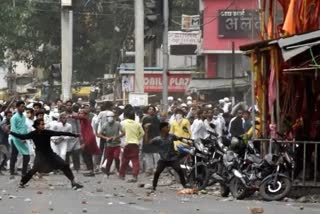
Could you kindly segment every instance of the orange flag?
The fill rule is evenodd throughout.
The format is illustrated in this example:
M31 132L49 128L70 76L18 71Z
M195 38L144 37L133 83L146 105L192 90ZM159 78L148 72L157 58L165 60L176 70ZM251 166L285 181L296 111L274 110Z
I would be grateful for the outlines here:
M282 7L283 9L283 13L285 17L286 12L287 13L290 2L290 0L278 0L278 1Z
M319 1L315 1L314 4L313 18L311 18L310 23L311 21L310 26L311 29L309 30L314 30L319 29L320 20L319 17L320 13L319 15L320 11L320 1L318 0Z
M273 39L273 32L274 34L273 30L274 32L273 26L274 28L273 24L274 26L273 17L273 2L274 4L273 0L270 0L269 5L268 19L267 30L268 39Z
M295 12L296 0L291 0L290 3L283 27L284 33L285 31L286 36L293 35L296 33L296 29L295 20L296 16Z

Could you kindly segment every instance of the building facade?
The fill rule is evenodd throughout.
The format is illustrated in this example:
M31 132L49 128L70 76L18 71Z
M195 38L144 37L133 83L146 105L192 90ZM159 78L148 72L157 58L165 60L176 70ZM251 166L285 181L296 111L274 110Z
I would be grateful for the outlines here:
M239 46L255 41L258 37L257 32L259 25L257 6L257 0L202 0L202 10L201 12L203 16L203 31L202 46L199 53L203 56L205 73L207 78L232 78L232 41L235 45L235 77L243 77L250 66L247 58L243 56L239 50Z

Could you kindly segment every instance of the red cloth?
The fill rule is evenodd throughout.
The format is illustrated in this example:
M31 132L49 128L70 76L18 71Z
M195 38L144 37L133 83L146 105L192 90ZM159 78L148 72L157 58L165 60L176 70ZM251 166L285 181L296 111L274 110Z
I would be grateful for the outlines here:
M90 121L87 117L79 115L77 116L72 116L72 118L81 120L80 121L80 125L82 141L83 141L84 147L83 149L88 153L92 155L100 155L101 153L101 151L97 145L96 138L96 137L94 134L93 129L91 125Z
M120 177L125 177L126 170L128 166L130 161L132 161L133 172L133 176L136 177L138 176L139 172L139 146L136 144L127 144L129 145L125 146L122 156L120 171L119 173Z
M121 150L120 146L115 146L117 147L107 147L105 151L106 151L107 162L106 167L106 172L109 173L111 165L112 165L113 160L115 160L115 165L117 170L119 171L120 158L119 160Z

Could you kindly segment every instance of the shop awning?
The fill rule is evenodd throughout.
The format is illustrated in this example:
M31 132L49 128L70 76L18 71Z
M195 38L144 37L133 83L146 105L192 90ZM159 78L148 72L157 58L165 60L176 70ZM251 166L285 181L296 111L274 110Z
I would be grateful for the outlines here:
M188 90L195 90L199 91L208 90L220 90L231 89L232 83L232 79L192 79L189 85ZM236 78L234 81L236 89L237 88L244 88L250 86L250 81L246 78Z
M317 31L313 31L305 33L295 35L288 37L282 38L275 40L270 40L253 43L240 46L240 50L243 51L250 51L268 47L271 46L277 45L281 50L284 61L286 61L306 51L310 48L320 44L320 30L315 30Z

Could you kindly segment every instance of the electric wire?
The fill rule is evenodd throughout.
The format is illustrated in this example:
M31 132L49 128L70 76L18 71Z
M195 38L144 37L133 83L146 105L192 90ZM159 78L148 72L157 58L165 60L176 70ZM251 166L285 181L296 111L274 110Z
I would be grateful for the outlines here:
M216 20L219 16L220 15L215 15L217 16L208 16L210 17L214 17L209 21L200 25L200 27L204 26L211 23ZM235 1L236 0L234 0L223 10L227 10L231 8L230 7L234 5ZM182 26L182 24L178 22L174 21L176 20L170 19L171 22L180 26ZM207 8L206 6L205 10Z

